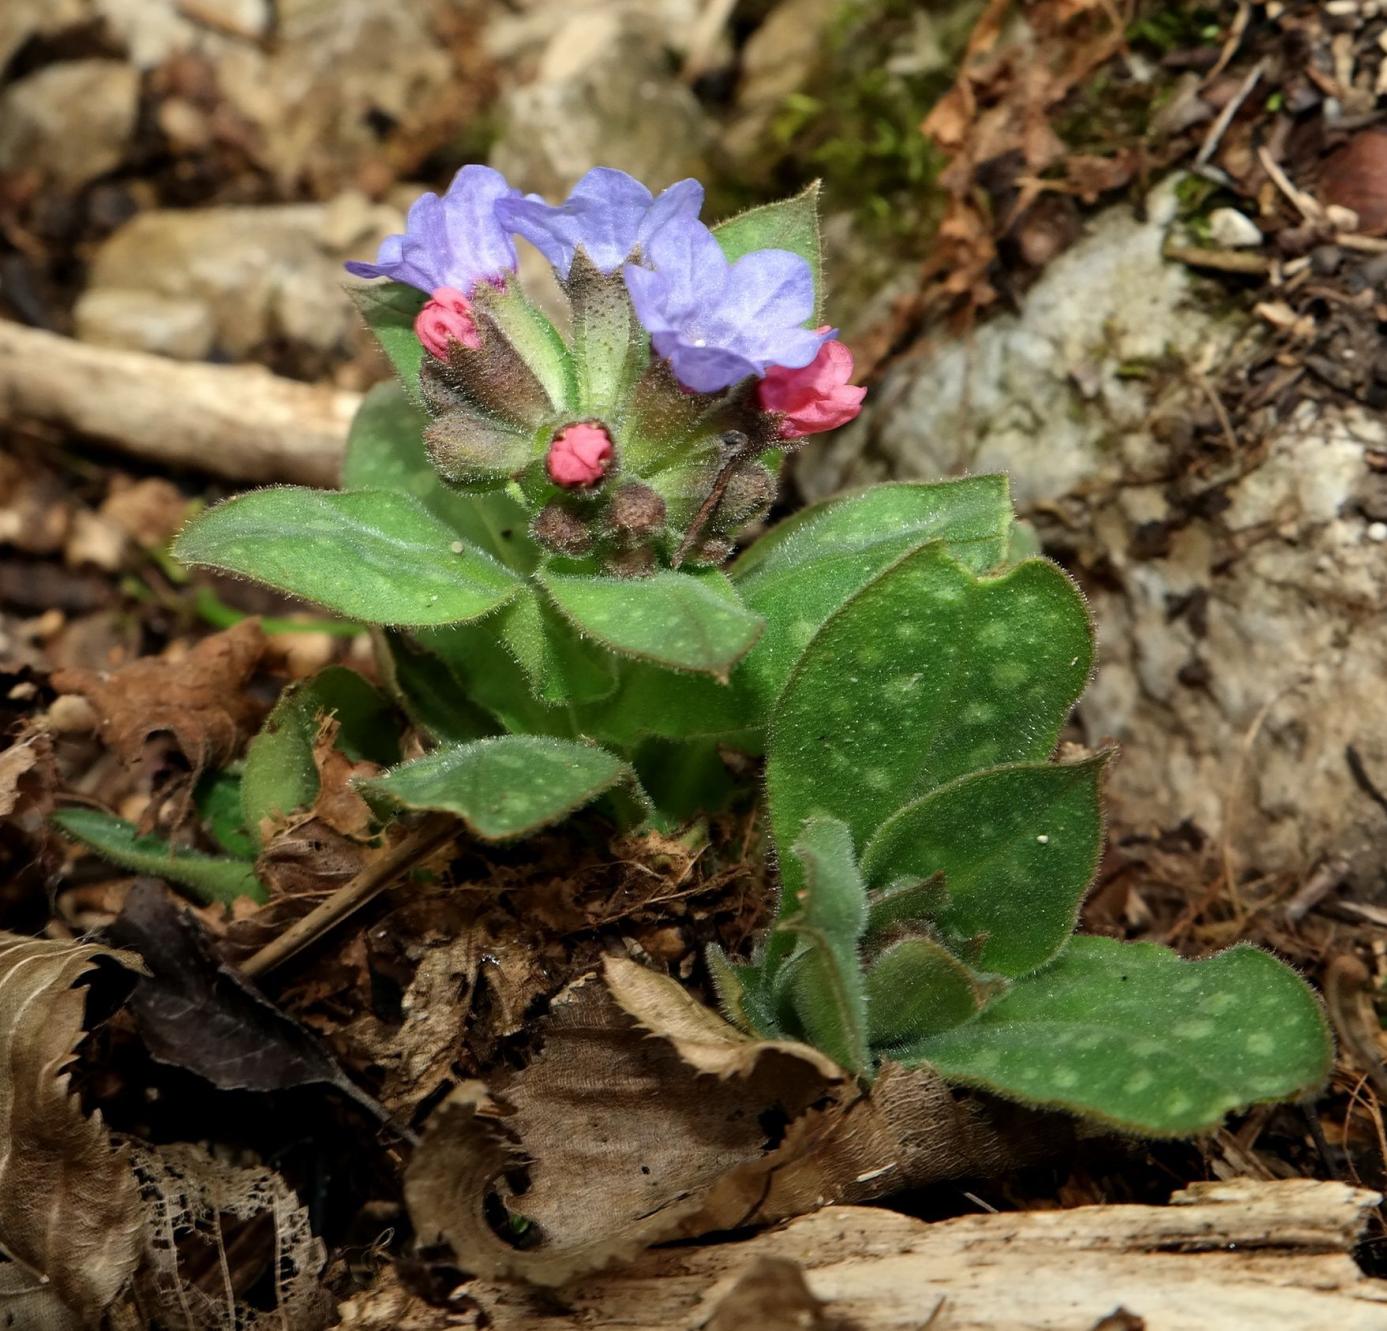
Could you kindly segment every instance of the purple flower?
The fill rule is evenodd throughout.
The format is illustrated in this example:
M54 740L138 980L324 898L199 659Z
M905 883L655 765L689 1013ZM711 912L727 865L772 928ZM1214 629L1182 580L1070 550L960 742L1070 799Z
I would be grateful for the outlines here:
M562 205L551 205L538 195L505 198L497 206L497 216L507 229L526 238L550 260L561 278L567 279L576 251L581 247L600 272L611 273L621 266L639 245L643 250L661 229L695 222L703 200L703 188L695 179L685 179L669 187L656 198L646 186L621 170L597 167L585 174Z
M822 343L836 334L830 329L816 331L803 327L814 311L813 277L808 261L790 252L773 249L754 251L729 264L713 234L699 222L665 228L653 235L643 254L648 266L628 264L623 271L634 307L658 354L668 359L679 383L697 392L715 392L753 374L761 376L772 366L799 368L813 361Z
M390 235L381 243L375 263L347 262L347 271L364 278L387 277L431 293L443 287L467 294L482 280L496 280L516 267L516 253L509 232L497 218L498 202L520 195L497 170L482 165L468 165L459 170L442 198L431 192L423 194L409 209L404 235Z

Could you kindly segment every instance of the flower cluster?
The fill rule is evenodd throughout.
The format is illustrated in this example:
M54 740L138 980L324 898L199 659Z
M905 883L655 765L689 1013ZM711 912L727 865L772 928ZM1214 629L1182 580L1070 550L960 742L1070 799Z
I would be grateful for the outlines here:
M359 277L385 277L420 288L431 296L415 326L429 353L445 359L450 340L475 347L477 335L468 300L479 283L501 284L516 267L515 235L532 243L567 281L580 250L600 274L621 272L639 321L681 385L696 393L717 393L753 376L761 380L759 399L762 410L783 415L783 439L835 428L856 416L864 389L844 388L853 362L831 328L807 328L814 306L813 276L806 259L785 250L764 248L729 262L712 231L699 219L704 189L695 179L680 181L657 196L627 173L605 167L589 170L562 204L552 205L537 195L523 196L492 168L470 165L459 171L446 195L424 194L410 209L404 234L386 238L374 263L350 262L347 269Z

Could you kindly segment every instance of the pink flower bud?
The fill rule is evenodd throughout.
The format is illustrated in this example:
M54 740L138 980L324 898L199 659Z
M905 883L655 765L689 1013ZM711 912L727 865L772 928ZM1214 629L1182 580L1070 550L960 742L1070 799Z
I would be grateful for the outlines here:
M469 301L463 293L450 287L439 287L434 292L415 318L414 329L425 349L437 359L447 360L450 343L456 342L469 349L480 347L480 339Z
M830 430L851 421L859 414L866 388L849 384L853 369L853 358L847 347L835 339L824 342L814 360L802 368L771 367L756 387L761 410L782 415L779 433L781 438L790 439Z
M549 476L558 485L571 489L591 486L601 480L606 473L613 457L613 447L609 434L600 424L580 423L568 426L555 437L549 448L546 465Z

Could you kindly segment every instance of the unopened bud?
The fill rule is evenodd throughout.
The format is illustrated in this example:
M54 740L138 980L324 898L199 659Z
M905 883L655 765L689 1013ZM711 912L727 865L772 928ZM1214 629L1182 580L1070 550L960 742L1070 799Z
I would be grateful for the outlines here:
M469 301L463 293L447 286L436 289L417 315L414 324L416 334L428 352L438 360L447 360L451 344L455 342L470 350L480 347L480 338Z
M717 566L723 564L734 552L735 546L732 541L720 536L708 536L701 540L685 557L685 562L697 566Z
M555 501L542 508L531 524L531 535L536 542L552 552L579 558L592 548L593 536L587 522Z
M610 467L614 452L611 437L603 426L596 422L570 424L557 434L551 443L546 460L546 469L553 483L569 489L588 488L601 481Z
M654 534L663 527L666 515L666 502L658 493L646 485L634 482L621 485L613 495L608 510L608 520L618 536L629 539L641 539Z
M729 528L738 527L764 515L774 502L778 488L776 477L765 467L758 462L749 462L732 473L717 509L716 518L719 525Z

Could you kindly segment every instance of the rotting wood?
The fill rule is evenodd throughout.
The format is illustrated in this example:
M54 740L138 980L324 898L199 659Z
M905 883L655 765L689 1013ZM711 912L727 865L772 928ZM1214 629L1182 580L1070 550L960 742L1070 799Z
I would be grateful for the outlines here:
M322 486L337 485L350 422L361 395L329 385L314 385L286 379L254 364L227 366L180 362L147 353L96 346L0 320L0 425L41 421L108 444L133 456L171 468L192 468L245 484L283 481Z
M808 1290L823 1305L809 1325L850 1326L856 1331L914 1331L926 1323L938 1331L1085 1331L1122 1309L1150 1331L1243 1331L1256 1327L1293 1327L1300 1331L1383 1331L1387 1326L1387 1283L1366 1277L1350 1254L1378 1194L1338 1183L1307 1180L1264 1182L1242 1180L1196 1184L1175 1196L1170 1206L1104 1205L1057 1211L977 1215L931 1224L884 1209L831 1206L743 1242L652 1250L626 1269L587 1278L563 1290L533 1293L520 1286L476 1281L465 1287L496 1331L551 1331L560 1305L569 1324L595 1331L691 1331L717 1324L718 1309L732 1293L744 1300L750 1270L792 1262L803 1269ZM358 1297L345 1325L371 1327L369 1293Z

